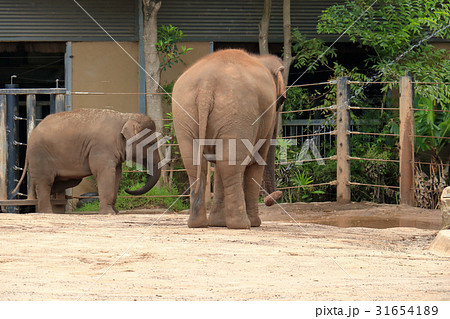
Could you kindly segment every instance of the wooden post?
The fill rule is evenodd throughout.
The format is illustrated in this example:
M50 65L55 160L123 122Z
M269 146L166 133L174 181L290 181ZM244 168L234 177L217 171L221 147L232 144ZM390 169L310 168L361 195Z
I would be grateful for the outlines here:
M7 147L6 124L6 95L0 95L0 200L7 200L7 175L6 177L7 171Z
M407 75L400 78L400 100L399 104L400 110L400 138L399 136L400 150L399 156L400 164L399 171L400 179L400 203L414 206L414 116L412 108L413 106L414 91L411 77Z
M348 77L339 77L337 80L337 102L336 100L337 108L336 121L337 129L336 127L337 141L337 190L336 199L338 203L349 203L351 200L350 175L350 151L349 134L348 134L350 127L349 104L349 92Z
M26 98L27 121L27 143L28 143L31 133L33 130L36 124L36 95L34 94L29 94ZM31 175L27 174L27 198L30 199L35 199L36 197L34 193L34 189L31 188L31 183L30 176Z

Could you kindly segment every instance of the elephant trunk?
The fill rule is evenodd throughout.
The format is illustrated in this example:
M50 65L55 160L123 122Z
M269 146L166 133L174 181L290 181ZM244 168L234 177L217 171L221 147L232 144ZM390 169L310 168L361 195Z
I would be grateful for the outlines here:
M263 186L266 192L269 194L275 191L276 190L275 169L275 164L274 166L275 158L275 150L276 146L275 145L271 145L268 152L266 162L267 164L264 169L263 182Z
M152 188L154 187L159 180L159 179L161 175L161 170L162 169L158 168L158 164L160 161L159 153L157 148L153 154L153 160L152 165L153 171L153 175L148 174L148 178L145 185L141 188L137 190L131 190L127 189L125 190L128 194L133 195L142 195L146 193Z
M267 164L264 169L263 181L263 185L264 189L268 195L265 197L264 202L266 206L271 206L277 202L282 196L282 191L276 191L275 165L276 145L270 145L267 156L266 161ZM276 140L277 134L277 124L275 126L272 138Z
M268 151L266 161L266 165L264 169L263 180L263 187L267 193L270 194L276 191L275 167L275 162L276 146L272 142ZM272 135L272 139L276 140L277 136L278 126L276 122Z

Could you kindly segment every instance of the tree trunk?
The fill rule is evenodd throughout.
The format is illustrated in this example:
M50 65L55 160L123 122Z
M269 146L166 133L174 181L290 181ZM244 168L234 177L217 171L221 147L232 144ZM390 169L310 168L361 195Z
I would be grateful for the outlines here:
M158 41L157 24L157 15L161 5L162 0L143 0L143 20L144 24L143 37L143 42L145 62L146 78L146 93L161 93L160 84L161 72L159 55L155 45ZM163 121L159 120L164 118L163 108L161 94L146 94L146 114L155 121L156 131L162 133L164 132ZM165 150L159 147L160 158L165 158ZM166 179L163 173L163 180L167 180ZM157 187L161 186L158 181Z
M143 40L146 76L146 93L160 93L160 88L159 86L161 73L159 56L155 45L158 39L157 34L157 14L161 6L161 0L143 0L144 21ZM154 94L150 95L146 95L146 114L153 119L163 119L163 114L161 96L160 94ZM156 131L162 132L163 125L162 121L155 121Z
M264 4L263 13L261 20L258 26L259 32L259 49L260 55L262 55L269 54L268 41L269 24L270 22L271 9L272 1L270 0L264 0Z
M284 46L284 51L283 60L285 68L285 84L288 85L289 70L293 60L292 55L292 46L291 25L290 0L283 0L283 24Z
M288 82L290 66L293 60L292 53L292 46L291 23L291 19L290 0L283 0L283 29L284 45L284 49L283 60L285 69L284 78L285 85L287 86ZM278 135L282 135L282 114L279 114L278 125Z

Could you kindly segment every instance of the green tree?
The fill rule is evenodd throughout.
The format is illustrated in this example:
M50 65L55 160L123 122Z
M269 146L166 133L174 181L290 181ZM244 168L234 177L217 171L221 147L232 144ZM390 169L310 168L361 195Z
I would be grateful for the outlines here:
M177 63L183 62L181 57L189 51L193 50L192 48L188 48L182 45L180 50L177 44L181 41L184 36L183 31L174 26L170 25L162 25L158 30L158 40L156 43L156 49L160 57L160 72L165 71L170 68Z
M320 19L318 26L318 33L340 34L345 31L351 41L370 48L371 53L366 61L370 73L365 73L371 79L386 82L397 81L407 70L415 81L445 83L450 81L450 52L430 44L430 39L450 39L450 3L446 0L379 0L375 6L364 12L372 1L357 0L335 5L325 10ZM446 85L435 86L421 85L416 87L417 94L435 101L436 105L449 107L450 102L450 86ZM386 92L395 87L394 83L383 84L382 92ZM361 69L353 71L361 73Z
M335 63L336 75L346 73L353 80L365 79L370 82L375 81L382 82L380 91L384 93L382 103L389 103L388 97L392 89L398 89L398 78L408 72L417 83L415 87L415 108L421 108L425 111L415 111L415 125L416 135L443 137L450 137L450 112L430 112L434 111L448 111L450 106L450 52L429 42L437 39L446 40L450 39L450 3L446 0L379 0L375 6L368 8L373 1L355 0L332 6L323 12L318 25L318 33L339 34L344 32L353 43L359 44L367 49L368 57L365 62L365 70L359 69L347 70L342 66ZM417 137L415 143L417 151L431 155L433 162L441 162L440 154L448 144L448 139ZM357 88L352 86L352 105L367 99L364 95L364 85ZM394 113L389 115L393 118L382 130L398 133L398 115ZM372 148L372 157L383 155L381 150L377 151Z
M161 79L161 73L169 69L178 63L183 62L182 57L192 50L192 48L188 48L182 45L179 47L179 42L183 39L184 35L182 31L177 27L170 25L162 25L157 31L158 40L155 44L156 50L158 54L160 62L158 72L158 78ZM170 189L171 189L173 172L162 171L161 175L162 185ZM172 134L167 129L169 128L161 121L156 122L158 132L163 132L167 134ZM163 86L164 92L169 93L170 94L173 87L173 83ZM168 147L164 148L160 148L160 152L161 158L165 157ZM171 160L165 168L171 171L174 167L174 162ZM164 95L163 98L165 102L171 102L169 95ZM162 113L158 118L161 119L164 117Z

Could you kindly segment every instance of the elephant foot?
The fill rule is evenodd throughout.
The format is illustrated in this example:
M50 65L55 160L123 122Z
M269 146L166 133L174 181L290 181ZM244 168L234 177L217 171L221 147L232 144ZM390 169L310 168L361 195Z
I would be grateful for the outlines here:
M48 214L52 214L54 213L52 208L45 208L43 209L39 209L39 213Z
M99 212L100 214L105 215L114 215L119 214L119 212L116 208L112 206L109 206L105 208L101 208Z
M190 216L188 220L188 227L191 228L203 228L208 227L208 221L205 214L205 216L197 217L199 216L195 217Z
M259 227L261 224L261 220L259 216L258 215L254 215L252 216L248 216L249 219L251 224L251 227Z
M246 214L238 217L227 218L226 225L229 229L250 229L251 225L250 221L247 216Z
M209 226L216 227L225 227L227 226L225 218L223 213L215 212L212 211L209 216Z

